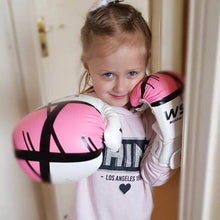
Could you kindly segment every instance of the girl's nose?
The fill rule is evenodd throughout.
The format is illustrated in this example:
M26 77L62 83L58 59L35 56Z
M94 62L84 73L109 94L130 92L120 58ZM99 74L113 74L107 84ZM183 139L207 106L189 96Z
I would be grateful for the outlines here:
M120 93L123 93L126 89L127 84L126 86L126 80L122 78L118 78L118 80L117 78L114 86L114 90L113 88L114 92Z

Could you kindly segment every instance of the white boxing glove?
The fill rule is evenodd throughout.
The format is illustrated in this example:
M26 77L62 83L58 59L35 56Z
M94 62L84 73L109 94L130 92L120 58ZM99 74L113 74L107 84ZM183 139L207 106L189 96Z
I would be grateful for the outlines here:
M63 98L40 108L35 111L28 114L18 123L13 132L13 140L15 155L19 164L22 169L29 177L38 182L57 183L62 183L80 180L94 173L99 168L102 163L103 155L102 151L105 138L105 145L115 152L120 148L122 135L121 131L121 127L118 115L112 111L111 107L102 102L100 99L86 95L80 96L71 96Z
M183 92L183 82L181 78L176 74L172 72L165 71L154 74L148 76L142 81L138 83L132 92L130 99L132 105L138 110L143 110L150 107L156 119L156 121L152 127L157 134L153 143L151 151L154 161L158 164L162 166L169 167L172 169L176 169L180 166L181 156L182 134L183 105L183 100L182 96Z

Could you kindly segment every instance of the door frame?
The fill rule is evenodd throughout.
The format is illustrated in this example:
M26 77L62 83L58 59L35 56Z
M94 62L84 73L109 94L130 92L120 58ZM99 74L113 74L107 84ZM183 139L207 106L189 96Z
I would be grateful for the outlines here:
M192 219L199 219L203 220L210 219L215 219L219 214L219 208L220 186L219 182L220 164L218 156L220 152L219 146L220 126L220 73L220 48L219 3L217 0L200 0L202 1L190 0L189 5L188 40L186 64L186 76L184 124L184 132L183 141L184 145L183 152L183 157L181 177L179 213L179 220Z

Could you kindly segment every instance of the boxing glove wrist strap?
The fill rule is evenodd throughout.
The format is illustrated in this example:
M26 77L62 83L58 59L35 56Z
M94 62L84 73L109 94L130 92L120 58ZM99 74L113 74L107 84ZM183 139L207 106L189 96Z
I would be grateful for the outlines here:
M161 166L168 167L171 169L177 169L180 165L181 147L181 137L178 137L172 140L169 141L171 142L165 143L163 142L158 135L157 135L154 140L151 150L152 158L153 156L153 161L157 164Z

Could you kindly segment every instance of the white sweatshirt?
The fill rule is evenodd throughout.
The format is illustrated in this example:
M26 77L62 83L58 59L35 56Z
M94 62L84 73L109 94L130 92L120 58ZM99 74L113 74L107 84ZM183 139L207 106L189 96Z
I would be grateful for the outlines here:
M161 167L153 162L150 150L155 134L152 129L152 125L155 120L152 114L148 111L141 115L141 114L137 112L133 113L125 108L117 107L113 107L113 110L119 114L122 126L123 138L121 147L119 151L115 153L106 148L104 150L104 156L102 165L94 174L80 181L76 185L76 190L75 203L68 219L77 220L149 220L153 209L153 204L151 187L161 185L165 183L173 173L169 168Z

